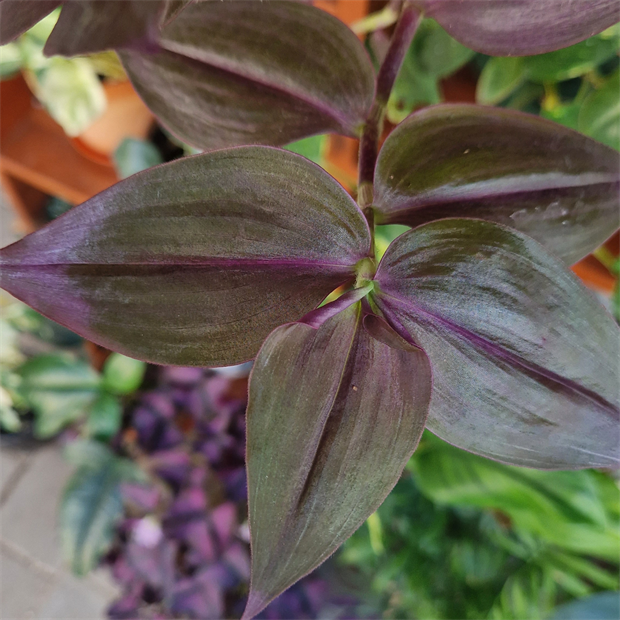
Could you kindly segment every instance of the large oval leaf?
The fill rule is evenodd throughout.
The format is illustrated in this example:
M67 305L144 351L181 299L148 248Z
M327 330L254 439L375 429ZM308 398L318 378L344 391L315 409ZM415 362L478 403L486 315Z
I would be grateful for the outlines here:
M428 224L400 236L386 252L376 277L381 291L376 301L396 328L409 335L426 351L432 363L434 388L427 428L448 442L481 455L511 464L548 469L616 466L620 460L618 437L619 403L619 334L617 325L571 272L528 236L496 224L479 220L446 219Z
M424 353L406 343L391 331L380 319L368 315L369 329L362 327L362 312L358 303L325 322L318 330L299 324L283 326L274 331L263 346L254 366L250 384L247 451L250 525L252 552L252 583L250 597L244 617L251 618L271 600L326 559L348 538L383 501L396 482L419 440L424 426L431 388L430 367ZM381 336L382 342L370 335L370 331Z
M553 51L576 43L604 30L620 20L620 11L616 0L505 0L414 0L429 16L434 18L458 41L479 52L494 56L518 56L538 54Z
M388 137L379 155L375 176L375 204L382 222L416 225L446 217L467 217L487 219L516 228L527 233L570 264L584 257L605 241L619 227L618 194L620 186L620 155L612 149L574 131L538 117L510 110L464 105L445 105L428 108L411 116Z
M294 153L267 147L246 147L183 159L132 176L65 214L43 229L0 251L0 283L4 288L45 315L100 344L123 353L157 363L208 366L233 364L252 358L269 332L282 323L297 319L317 305L330 291L354 277L354 264L369 252L369 232L361 212L337 182L320 168Z
M360 42L344 24L321 10L298 2L260 2L239 0L228 2L201 2L190 5L164 29L160 38L161 52L147 55L130 51L121 54L126 69L135 87L148 106L169 129L183 140L205 150L242 144L283 144L318 133L337 132L355 136L366 118L373 100L374 78L371 64Z
M37 23L48 15L61 4L61 0L0 0L0 45L4 45L14 40Z
M58 21L45 46L45 54L49 56L56 55L72 56L92 53L110 49L117 49L129 46L148 49L150 41L157 32L166 12L168 0L65 0Z

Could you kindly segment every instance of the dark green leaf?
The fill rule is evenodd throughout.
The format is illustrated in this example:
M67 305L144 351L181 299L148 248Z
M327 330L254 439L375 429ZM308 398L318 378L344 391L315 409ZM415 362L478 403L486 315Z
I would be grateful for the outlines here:
M28 404L36 412L35 433L42 438L49 437L57 433L67 424L84 415L98 397L101 380L99 376L87 363L60 355L43 355L33 358L20 367L19 374L22 379L20 391Z
M617 38L592 37L588 39L570 47L545 54L527 57L522 60L523 70L529 79L540 82L557 82L578 77L594 69L599 65L615 55L618 49L618 42Z
M121 54L126 69L135 87L145 102L169 130L185 142L204 149L212 149L243 144L283 144L319 133L336 132L357 136L372 104L374 85L373 69L361 43L345 25L325 12L301 2L260 2L239 0L230 2L196 2L187 7L163 31L159 41L161 52L148 54L128 50Z
M377 271L377 304L400 334L409 334L431 359L434 390L427 428L448 442L481 455L507 463L544 469L575 469L587 467L614 467L620 462L617 428L620 417L618 385L619 363L619 331L617 325L575 275L530 237L508 228L480 220L448 219L427 224L398 237L387 251Z
M578 124L579 130L597 140L615 149L620 151L620 72L616 72L613 76L608 79L602 87L588 96L584 102L579 113Z
M605 513L600 499L595 495L589 472L544 471L508 466L452 447L442 442L435 441L417 456L415 463L416 481L426 495L438 503L500 510L510 516L516 525L540 534L557 526L558 522L587 522L605 526Z
M533 563L524 565L521 569L509 577L504 585L496 603L491 610L488 616L489 620L541 620L546 616L555 602L556 594L555 572L548 568Z
M489 105L497 104L505 99L511 94L525 81L526 77L523 70L523 59L519 57L495 57L489 59L485 65L477 82L476 99L478 103Z
M498 0L494 2L487 0L414 0L429 16L434 18L456 39L472 49L492 56L521 56L548 52L572 45L608 28L620 19L616 0L521 0Z
M146 366L143 362L115 353L113 353L106 361L103 368L103 384L105 388L113 393L123 395L130 394L139 388L143 380Z
M417 112L392 132L381 149L375 174L375 204L380 222L413 225L447 217L472 217L485 219L516 228L530 235L570 264L584 257L605 241L619 225L618 192L620 185L620 157L617 152L576 132L537 117L509 110L463 105L442 105Z
M298 319L319 304L333 289L355 278L355 264L369 253L369 231L360 210L339 184L323 170L298 155L267 147L246 147L186 158L139 173L121 182L38 231L0 252L1 285L37 310L91 340L132 357L165 364L209 366L229 365L253 358L265 337L278 325Z
M249 618L259 612L268 602L322 562L376 510L398 479L422 432L430 394L430 370L426 356L393 333L381 319L370 317L370 329L399 347L393 348L373 338L362 324L362 312L359 303L332 318L317 330L299 324L280 327L272 333L261 349L252 372L248 413L248 463L249 519L252 549L252 589L244 617Z

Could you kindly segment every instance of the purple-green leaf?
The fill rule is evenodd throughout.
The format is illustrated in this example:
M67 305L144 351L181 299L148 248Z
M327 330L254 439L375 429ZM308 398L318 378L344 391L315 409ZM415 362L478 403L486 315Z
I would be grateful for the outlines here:
M0 0L0 45L13 40L45 17L57 7L62 6L59 18L47 42L44 51L47 56L57 55L72 56L93 53L108 49L137 48L152 51L161 26L169 22L187 4L187 0Z
M608 147L572 130L540 118L510 110L468 105L440 105L415 113L394 130L385 142L379 156L375 173L375 200L379 221L414 226L446 217L463 217L489 220L515 228L529 234L569 264L581 259L603 243L619 227L618 194L620 186L620 154Z
M58 21L47 42L44 51L47 56L57 55L72 56L92 53L110 49L119 49L129 47L147 48L153 45L152 40L156 39L160 24L168 5L168 0L65 0Z
M61 0L0 0L0 45L4 45L14 40L41 20L48 15L57 7L61 4Z
M431 388L431 375L428 360L422 351L410 346L394 333L391 337L400 344L395 349L374 338L362 327L363 315L361 304L357 303L327 321L317 330L298 324L282 326L272 333L260 350L251 376L248 412L247 458L252 562L251 592L244 618L253 617L275 597L326 559L378 508L396 482L419 441L426 417Z
M299 319L337 287L355 278L355 264L369 253L369 231L362 214L340 185L319 167L291 152L265 147L244 147L186 158L141 172L119 183L57 219L43 229L0 251L0 285L35 309L89 339L130 356L165 364L209 366L228 365L254 358L264 338L278 325Z
M212 149L242 144L267 144L280 145L319 133L336 132L356 136L366 118L374 95L374 74L369 58L356 36L341 22L323 11L303 3L287 1L237 1L226 2L200 2L189 5L163 30L159 40L161 52L147 55L132 51L123 52L121 56L127 72L141 97L169 130L188 143L204 149Z
M604 30L620 20L620 10L617 0L414 0L414 4L424 10L427 16L434 18L456 39L472 49L493 56L520 56L544 53L572 45Z
M618 466L620 460L618 436L619 406L619 329L613 320L569 270L528 235L483 220L447 219L426 224L397 238L385 254L377 273L378 292L376 302L394 328L405 337L409 334L431 359L434 387L427 427L441 438L461 448L506 463L543 469L569 469Z

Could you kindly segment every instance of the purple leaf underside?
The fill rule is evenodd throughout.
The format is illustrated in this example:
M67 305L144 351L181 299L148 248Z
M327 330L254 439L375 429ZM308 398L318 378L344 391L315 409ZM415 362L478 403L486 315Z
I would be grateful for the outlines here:
M374 73L369 59L360 42L346 26L325 12L303 3L284 1L257 2L240 0L231 2L202 2L189 5L163 30L159 42L161 50L154 55L125 50L120 56L136 89L147 105L172 132L186 142L207 150L243 144L264 144L281 145L317 133L336 132L356 136L369 111L374 96Z
M511 0L415 0L414 3L439 22L454 38L474 50L493 56L521 56L545 53L572 45L604 30L620 20L620 9L617 0Z
M399 348L393 348L374 338L361 326L365 314L358 303L328 320L317 330L298 324L282 326L273 332L262 347L255 363L250 383L247 456L252 563L251 592L244 618L251 618L288 587L321 563L345 541L383 501L396 482L419 441L425 422L431 387L431 375L428 360L423 352L407 345L395 333L391 337L400 343ZM390 329L384 322L377 330Z
M300 156L270 147L245 147L182 159L132 176L65 214L45 228L0 251L0 285L38 311L95 342L134 357L165 364L209 366L229 365L253 358L265 337L277 326L298 319L318 305L333 289L355 278L355 264L369 252L369 230L361 212L339 184L324 171Z
M527 235L483 220L448 219L426 224L399 237L387 251L378 270L376 302L394 328L405 337L409 335L429 356L433 370L434 388L427 428L445 440L472 452L510 464L547 469L575 469L589 467L613 467L619 464L619 341L616 323L570 271Z
M531 236L569 264L578 261L603 243L620 225L618 194L620 187L620 153L581 134L538 117L509 110L467 105L439 105L413 114L388 137L379 155L375 175L375 204L381 222L406 224L412 226L447 217L463 217L489 220L515 228Z

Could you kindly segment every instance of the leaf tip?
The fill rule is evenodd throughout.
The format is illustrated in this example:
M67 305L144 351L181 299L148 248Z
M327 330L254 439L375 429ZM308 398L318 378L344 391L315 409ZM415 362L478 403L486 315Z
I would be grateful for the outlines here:
M269 599L262 593L251 589L246 606L243 614L240 620L250 620L264 609L269 604Z

